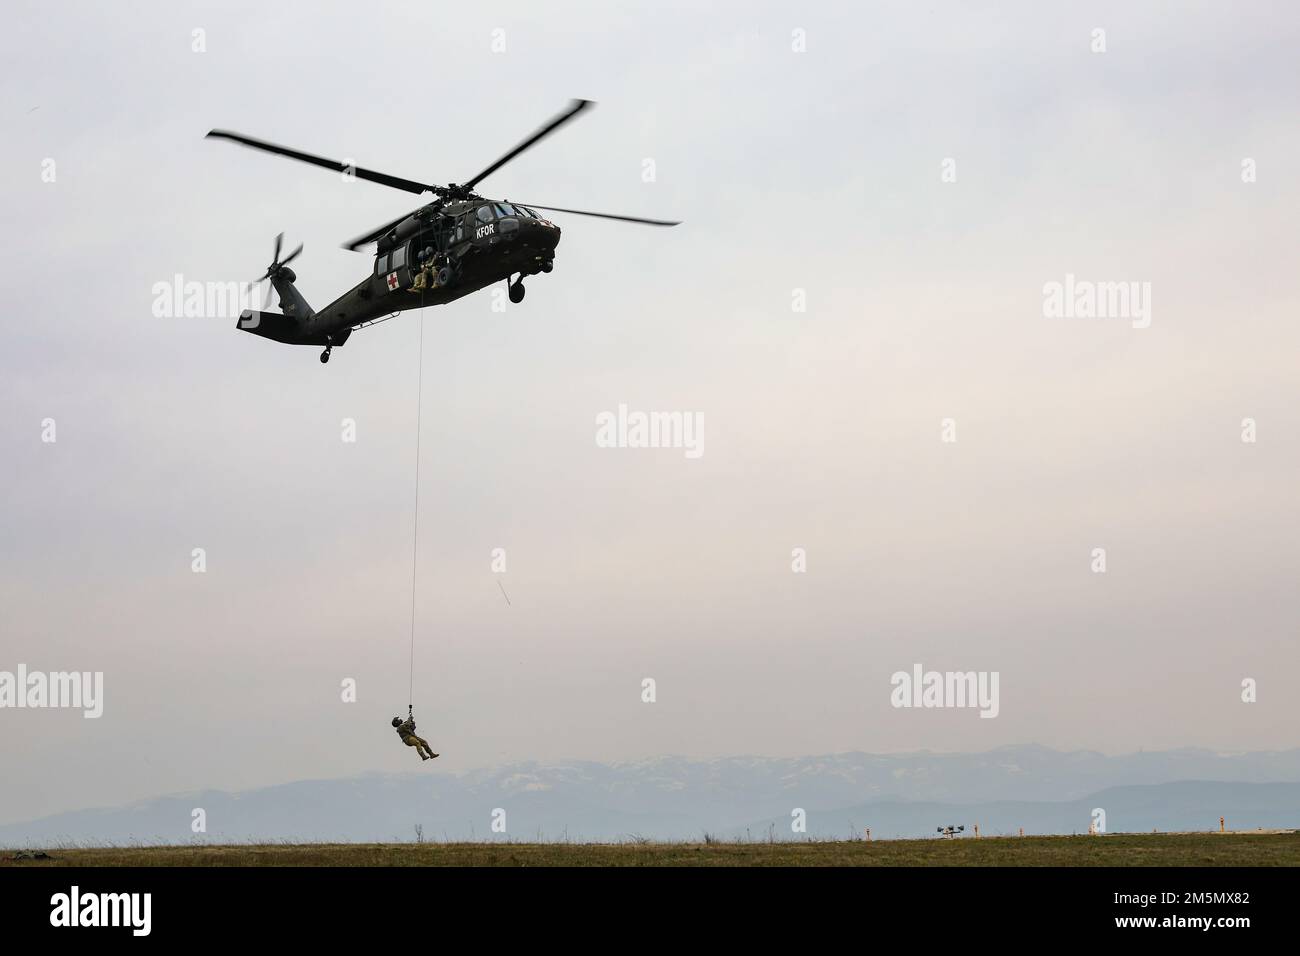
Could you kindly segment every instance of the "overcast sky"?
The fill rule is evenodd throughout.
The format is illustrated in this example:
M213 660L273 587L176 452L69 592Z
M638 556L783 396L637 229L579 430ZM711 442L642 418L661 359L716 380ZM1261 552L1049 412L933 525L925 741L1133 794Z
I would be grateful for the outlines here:
M1191 746L1252 751L1296 745L1300 406L1297 402L1300 28L1294 3L700 4L135 4L9 3L1 36L4 339L0 352L0 669L104 671L104 714L0 709L0 822L202 787L241 788L372 770L441 772L525 759L982 749L1023 742L1112 752ZM600 106L481 184L485 195L685 221L667 230L566 216L554 273L529 279L527 300L498 313L490 290L356 333L331 359L238 332L227 318L155 318L155 282L249 280L266 267L277 231L307 248L294 265L306 300L320 307L363 278L373 261L340 243L419 204L409 195L202 137L221 126L426 182L464 181L574 98ZM1000 714L891 708L890 674L915 666L1000 672ZM596 447L595 416L618 407L703 415L703 452ZM424 322L424 374L414 700L421 731L444 756L421 768L387 724L407 703L419 323ZM1150 283L1150 322L1044 318L1044 285L1066 279ZM1245 678L1258 680L1258 703L1240 701ZM192 549L206 549L207 573L191 572ZM492 573L492 549L505 548L507 573ZM1107 573L1092 572L1093 548L1106 548ZM807 572L792 572L793 548L807 549ZM656 680L657 702L642 703L642 679Z

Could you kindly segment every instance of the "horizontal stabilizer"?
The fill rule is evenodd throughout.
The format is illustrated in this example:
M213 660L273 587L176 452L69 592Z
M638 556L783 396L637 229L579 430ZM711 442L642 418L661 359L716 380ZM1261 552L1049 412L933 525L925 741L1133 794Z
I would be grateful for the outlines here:
M292 318L279 313L264 311L245 310L241 313L237 327L242 330L286 344L295 344L302 343L302 335L298 322Z
M346 329L333 335L330 340L322 333L309 334L305 332L301 324L293 317L273 312L246 310L241 313L237 328L284 344L307 345L323 347L327 345L341 346L345 343L352 330Z

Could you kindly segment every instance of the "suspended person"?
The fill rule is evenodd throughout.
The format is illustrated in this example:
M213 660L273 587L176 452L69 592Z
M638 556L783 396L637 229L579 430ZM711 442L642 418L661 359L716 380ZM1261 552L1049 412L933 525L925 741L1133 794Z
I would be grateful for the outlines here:
M413 718L413 704L408 709L408 717L404 722L398 717L392 718L392 724L403 743L416 748L423 761L440 756L432 752L426 740L415 734L416 725Z

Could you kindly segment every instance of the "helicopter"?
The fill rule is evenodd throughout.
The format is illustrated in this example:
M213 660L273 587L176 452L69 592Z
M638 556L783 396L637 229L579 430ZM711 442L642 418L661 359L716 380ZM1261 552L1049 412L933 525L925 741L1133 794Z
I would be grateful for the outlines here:
M321 310L314 310L295 286L296 276L288 264L304 250L301 244L281 260L283 232L276 237L272 261L258 282L269 279L279 298L280 313L246 310L239 315L239 329L283 344L323 346L320 362L328 363L333 347L343 345L354 331L392 317L405 310L448 303L504 279L511 303L520 303L525 296L524 277L551 272L562 229L537 210L666 227L680 222L489 199L475 192L478 183L595 104L591 100L575 99L560 113L467 182L442 185L424 183L317 156L226 130L214 129L205 135L340 172L347 176L434 198L426 204L343 245L353 252L375 243L375 265L367 277Z

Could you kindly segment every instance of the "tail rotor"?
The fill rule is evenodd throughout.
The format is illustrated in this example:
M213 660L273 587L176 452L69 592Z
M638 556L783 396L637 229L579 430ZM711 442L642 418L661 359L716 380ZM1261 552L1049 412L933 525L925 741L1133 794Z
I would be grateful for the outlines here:
M284 279L289 282L295 282L296 276L292 270L287 268L288 263L300 255L305 247L300 243L298 247L282 260L280 256L282 249L284 233L282 232L276 235L274 248L273 259L266 272L254 281L258 283L268 280Z
M281 278L281 272L290 273L282 277L291 282L295 280L294 271L284 268L301 255L303 250L303 243L298 242L298 247L283 259L279 258L279 251L285 243L285 234L279 232L276 236L276 249L265 272L255 279L258 283L269 278Z

